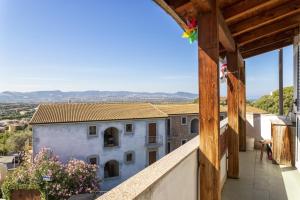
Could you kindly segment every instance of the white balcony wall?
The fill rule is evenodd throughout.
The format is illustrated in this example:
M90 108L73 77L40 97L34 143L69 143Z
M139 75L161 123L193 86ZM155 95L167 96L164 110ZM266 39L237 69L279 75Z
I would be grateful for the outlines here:
M246 130L247 136L254 137L258 142L258 140L267 139L271 139L271 120L277 120L275 119L286 118L284 117L280 117L276 115L272 114L259 114L247 113L246 117L247 121Z

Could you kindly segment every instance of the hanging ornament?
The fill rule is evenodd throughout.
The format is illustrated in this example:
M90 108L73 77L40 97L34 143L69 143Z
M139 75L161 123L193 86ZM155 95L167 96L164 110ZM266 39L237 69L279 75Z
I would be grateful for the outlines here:
M187 20L187 25L189 29L195 29L197 27L197 23L196 19L190 19L192 20Z
M226 57L225 59L220 61L221 65L220 81L222 83L226 82L227 78L227 72L228 74L227 69L227 64Z
M188 20L187 18L186 22L188 29L186 30L185 31L182 35L182 37L188 39L189 43L191 44L198 39L198 32L197 25L197 21L194 19Z

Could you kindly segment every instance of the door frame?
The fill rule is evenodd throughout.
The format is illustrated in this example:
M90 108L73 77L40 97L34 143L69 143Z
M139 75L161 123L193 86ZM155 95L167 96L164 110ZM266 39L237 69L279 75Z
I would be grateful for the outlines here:
M146 138L147 136L146 141L149 141L149 135L150 137L149 132L149 125L153 123L156 124L156 143L159 141L157 141L159 136L158 129L158 123L155 121L149 121L148 123L147 121L147 125L146 129L147 127L146 134Z
M146 163L147 161L146 166L149 166L149 153L152 152L156 152L156 159L155 163L157 161L159 157L158 152L159 154L158 148L149 148L148 150L147 148L146 155Z

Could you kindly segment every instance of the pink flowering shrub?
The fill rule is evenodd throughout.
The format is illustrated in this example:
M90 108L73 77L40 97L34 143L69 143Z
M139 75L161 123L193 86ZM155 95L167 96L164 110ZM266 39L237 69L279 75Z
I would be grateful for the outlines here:
M2 186L2 191L5 198L10 199L10 194L13 190L24 189L38 189L41 193L44 199L48 194L48 199L67 199L74 194L89 193L99 191L99 180L96 178L97 174L97 166L85 163L84 161L71 159L67 164L62 164L57 157L52 154L54 153L46 149L42 149L34 158L34 162L26 164L18 168L6 178ZM43 180L43 176L47 176L51 177L51 181L48 182Z
M87 164L83 161L79 160L70 160L67 164L65 170L69 179L69 186L71 194L88 193L95 192L99 190L98 184L99 186L99 184L98 180L93 177L96 177L97 169L96 165L91 165Z

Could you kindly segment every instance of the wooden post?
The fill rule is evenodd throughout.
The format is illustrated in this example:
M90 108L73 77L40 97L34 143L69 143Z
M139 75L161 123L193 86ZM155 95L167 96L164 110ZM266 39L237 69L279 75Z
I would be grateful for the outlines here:
M281 47L279 50L279 115L283 115L284 114L283 109L283 50Z
M237 51L233 52L227 52L227 67L228 71L227 86L227 93L228 115L228 171L228 177L233 178L239 178L239 122L239 114L238 110L239 106L239 80L238 53Z
M220 108L219 99L219 71L218 67L219 57L219 36L218 31L217 4L217 0L212 0L212 9L207 12L203 12L198 17L198 26L199 28L198 39L199 85L199 107L200 137L200 190L200 199L207 200L221 200L220 175L220 157L219 149L220 127L219 112Z
M238 121L239 127L239 150L242 151L246 151L246 90L245 83L246 85L245 78L245 63L244 61L242 66L239 66L239 123Z

